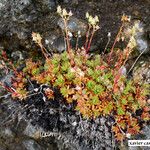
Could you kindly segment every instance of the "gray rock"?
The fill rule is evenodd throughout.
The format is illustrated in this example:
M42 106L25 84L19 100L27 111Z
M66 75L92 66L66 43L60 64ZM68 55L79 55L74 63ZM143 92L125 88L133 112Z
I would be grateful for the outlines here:
M8 128L1 128L0 133L1 137L7 138L5 137L10 138L14 138L15 136L15 135L10 128L6 127Z
M23 133L25 133L23 134L29 137L37 139L40 138L40 134L43 132L44 132L42 128L35 126L31 125L33 124L28 123Z
M65 40L63 36L57 35L55 33L50 36L46 37L45 42L45 44L48 50L53 51L51 52L61 53L65 50L66 50Z
M14 137L14 135L10 128L5 128L4 132L6 136L10 137Z
M11 87L12 83L12 80L11 82L13 75L14 74L10 73L6 75L0 79L0 80L5 86L10 87Z
M145 134L145 139L150 139L150 125L148 125L144 127L142 131L143 133L144 136Z
M23 143L26 149L27 150L42 150L41 146L35 141L33 140L24 140Z
M55 0L41 0L43 1L39 0L35 0L35 2L34 2L38 11L43 12L47 12L53 9L54 8L56 3L55 4Z
M38 0L33 0L35 1L29 0L13 0L5 1L7 0L3 0L1 1L0 2L0 25L1 23L0 32L0 37L3 37L0 43L1 46L4 46L5 49L14 50L18 49L20 46L25 48L26 49L31 48L31 33L39 28L40 28L43 23L43 18L42 13L46 13L44 14L50 13L51 9L56 7L55 2L54 0L42 0L44 1ZM46 21L47 26L49 26L50 21L45 18L44 21ZM54 16L52 15L50 14L50 16ZM38 29L39 33L40 29Z

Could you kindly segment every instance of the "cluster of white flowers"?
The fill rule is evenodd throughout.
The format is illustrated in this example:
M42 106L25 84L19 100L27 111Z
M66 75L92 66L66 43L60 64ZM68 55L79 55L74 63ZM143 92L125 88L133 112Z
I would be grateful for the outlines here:
M131 49L132 49L137 46L137 44L134 36L131 36L130 40L127 46L128 47Z
M39 33L34 33L33 31L32 36L32 38L35 43L40 44L41 44L42 37L41 36Z
M126 31L125 31L127 36L130 36L128 37L132 36L136 36L137 33L142 32L143 32L143 28L140 24L140 21L135 21L133 26L130 28L126 29Z
M121 35L122 36L118 38L118 42L121 38L123 42L124 40L125 39L129 39L129 41L127 47L131 49L130 50L136 47L137 46L137 42L136 38L139 33L140 36L143 32L143 26L142 26L140 21L138 20L133 22L135 23L131 26L128 26L128 24L126 24L125 28ZM121 21L124 22L129 22L131 21L131 17L129 16L123 15Z
M130 37L129 44L128 42L128 47L130 47L132 49L137 46L137 43L135 38L136 38L137 33L143 32L143 28L140 26L140 22L139 21L135 21L133 26L132 27L127 29L125 32L126 36L129 37Z
M61 6L58 6L57 9L57 13L63 18L68 20L72 15L73 15L71 11L67 12L66 9L62 9Z
M97 30L101 27L98 26L99 20L98 16L92 17L94 16L89 15L88 11L86 14L86 18L87 18L90 25Z

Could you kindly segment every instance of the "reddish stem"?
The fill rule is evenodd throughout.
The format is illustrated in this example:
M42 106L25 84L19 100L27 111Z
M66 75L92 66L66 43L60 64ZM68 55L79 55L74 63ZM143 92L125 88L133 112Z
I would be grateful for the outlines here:
M95 31L95 29L93 27L92 33L90 39L88 43L88 46L86 50L86 53L88 53L91 46L91 44Z
M13 64L11 60L9 59L8 58L6 54L6 52L2 51L2 54L3 58L1 58L5 61L7 61L12 68L16 76L18 73L15 66Z
M46 52L45 54L44 48L42 44L39 44L40 47L43 54L46 59L48 58Z
M70 52L70 45L68 33L67 25L67 21L64 19L63 18L65 29L66 39L67 47L67 51Z
M115 68L118 69L120 69L121 65L122 65L123 55L121 54L120 53L119 58L117 64Z
M14 93L14 89L13 91L10 87L5 86L4 84L0 82L0 86L1 86L8 91L12 93Z
M87 49L88 42L89 38L88 40L89 36L89 33L91 28L90 24L88 27L88 31L86 33L86 39L84 48Z

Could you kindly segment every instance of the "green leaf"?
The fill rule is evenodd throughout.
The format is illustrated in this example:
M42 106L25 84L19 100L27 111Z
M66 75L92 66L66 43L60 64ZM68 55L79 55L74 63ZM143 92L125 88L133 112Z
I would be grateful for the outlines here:
M107 73L103 76L104 80L107 80L111 78L112 77L112 73L110 72L111 73Z
M150 84L143 84L142 87L144 89L142 93L143 96L149 95L150 91Z
M100 103L98 96L93 96L91 101L92 103L92 105L98 105L96 104Z
M92 67L90 68L94 68L94 60L87 60L86 62L87 66Z
M48 84L50 80L51 82L52 78L51 76L46 76L46 81Z
M112 102L107 103L109 104L104 108L104 113L105 115L110 114L113 108L113 106Z
M69 72L65 75L66 79L69 79L67 80L71 81L75 78L75 74L73 72Z
M24 73L28 72L28 68L26 67L24 68L23 69L23 73Z
M70 67L70 63L68 62L64 62L63 64L62 62L61 69L63 72L67 72Z
M88 68L87 71L89 76L93 76L94 75L94 71L90 68Z
M94 117L96 117L100 116L100 114L99 110L93 110Z
M128 101L131 102L135 101L134 100L133 96L129 95L128 97Z
M95 82L91 80L89 80L86 85L88 89L92 90L95 86Z
M127 83L123 92L125 95L129 94L129 93L132 89L134 92L134 88L132 88L132 81L128 80L130 81L127 81Z
M52 64L56 66L60 64L60 59L61 61L60 56L61 55L55 54L54 55L52 59Z
M92 78L95 80L97 80L98 77L99 79L101 72L100 70L94 70L93 73Z
M124 115L125 114L124 110L120 107L118 107L117 110L118 115Z
M33 69L32 70L32 75L38 75L40 73L40 69L39 68L35 68Z
M60 74L59 74L54 84L56 86L63 86L65 81L64 77Z
M74 60L75 60L75 64L78 66L82 66L83 62L82 63L82 59L75 57Z
M122 104L125 105L127 104L127 101L124 97L121 101Z
M61 58L63 62L64 62L68 61L69 63L68 55L67 51L65 51L61 54Z
M60 87L60 91L63 96L66 97L68 96L68 89L66 87L62 87L61 89Z
M96 80L95 78L96 82L101 83L101 81L100 77L96 78Z
M103 86L101 85L95 85L95 87L93 89L94 94L101 94L104 90Z
M48 70L49 68L49 64L45 63L44 66L44 70Z
M96 55L94 59L94 67L101 65L100 64L100 55Z
M60 68L59 65L58 66L53 68L52 73L55 74L59 73Z

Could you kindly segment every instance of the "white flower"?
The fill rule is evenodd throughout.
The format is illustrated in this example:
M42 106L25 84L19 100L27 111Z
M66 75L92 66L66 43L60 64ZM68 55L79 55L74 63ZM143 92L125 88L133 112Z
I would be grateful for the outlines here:
M70 11L68 14L70 17L74 14Z
M42 39L39 33L36 33L32 32L32 38L34 42L40 44Z
M98 16L95 16L94 18L95 22L99 22L99 20Z
M108 32L107 36L110 37L111 37L111 32Z
M78 34L79 35L81 35L81 31L79 29Z
M49 44L49 42L46 38L45 43L45 44Z
M131 138L131 134L127 133L126 136L127 138Z
M101 29L100 28L97 24L95 27L95 30Z
M68 35L70 38L73 37L73 34L69 31L68 30Z
M86 17L88 20L89 16L89 13L87 11L86 13Z
M44 95L43 98L42 98L45 103L46 101L46 97Z
M130 49L134 49L132 48L136 47L137 44L135 38L132 36L130 39L129 44L128 42L128 46Z
M38 92L38 88L35 88L34 91L37 92Z
M93 24L91 25L95 24L95 22L92 16L89 16L88 20L90 24Z
M131 20L131 16L128 16L128 19L127 19L129 23Z
M62 12L62 14L64 17L68 15L67 11L65 10L67 9L63 9Z
M60 6L58 6L57 9L57 13L60 14L61 14L62 10Z

